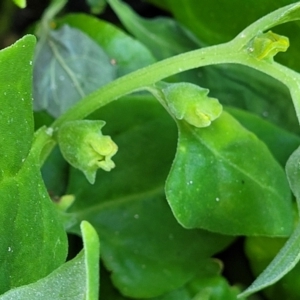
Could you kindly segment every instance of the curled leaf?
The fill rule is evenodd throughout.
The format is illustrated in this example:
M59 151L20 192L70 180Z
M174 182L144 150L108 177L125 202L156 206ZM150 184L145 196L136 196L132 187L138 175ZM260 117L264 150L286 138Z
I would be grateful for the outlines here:
M161 91L163 100L166 104L167 108L171 115L175 116L176 119L180 120L184 120L188 123L198 128L210 126L211 122L219 117L222 111L222 106L217 99L207 97L209 90L200 87L194 84L184 82L172 84L162 83L161 82L158 86L162 85Z
M266 59L273 59L274 56L279 52L284 52L288 49L289 45L289 40L287 37L273 33L272 31L268 31L268 32L260 34L254 37L250 42L247 49L250 54L255 57L259 60Z
M109 171L116 166L112 160L111 161L112 156L116 154L118 147L109 136L102 135L101 130L105 123L104 121L76 120L78 121L73 121L67 122L58 130L58 141L62 154L67 161L74 167L81 170L85 175L89 182L92 184L94 183L97 169L100 168L106 171Z

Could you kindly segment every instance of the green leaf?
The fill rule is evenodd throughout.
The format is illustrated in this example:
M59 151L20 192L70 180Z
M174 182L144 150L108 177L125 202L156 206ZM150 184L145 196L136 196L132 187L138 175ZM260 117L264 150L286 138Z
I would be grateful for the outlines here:
M20 300L26 299L35 300L45 299L46 300L67 300L65 299L80 300L84 299L89 300L98 300L99 291L99 242L97 234L91 225L84 221L81 223L81 227L84 243L84 250L79 253L74 259L65 263L46 277L34 283L11 290L0 297L1 300L19 299Z
M171 119L157 102L148 96L139 95L135 97L128 97L103 108L92 116L97 119L102 119L106 121L105 129L113 138L119 146L119 150L114 159L117 167L109 173L98 172L96 181L93 186L88 184L80 172L72 169L67 193L75 195L76 200L69 212L70 217L76 217L79 222L84 219L89 221L96 229L101 239L101 254L105 265L112 273L112 280L123 295L136 298L153 297L163 294L181 286L203 269L211 255L222 249L230 242L231 238L215 234L202 230L187 230L181 227L175 219L171 212L164 195L164 183L173 158L176 144L176 127ZM69 231L79 233L78 225L69 229Z
M286 243L281 249L274 259L268 266L244 292L239 295L239 298L246 297L271 285L275 283L295 267L295 265L299 262L300 258L299 248L300 242L300 224L298 224L295 230Z
M254 0L243 3L237 0L231 1L225 1L221 4L217 0L211 1L205 0L201 2L201 9L194 9L198 7L198 0L166 0L169 8L178 20L184 24L189 28L203 41L209 44L216 44L228 41L235 37L240 32L250 24L266 14L284 6L285 5L295 2L291 0L282 0L274 2L270 0L262 1L258 3ZM244 14L239 13L242 11L248 12ZM266 28L261 28L262 32ZM274 19L275 22L280 18Z
M138 41L129 36L122 31L120 29L109 23L91 16L80 14L70 14L59 20L59 24L68 24L73 27L81 30L97 43L97 44L103 48L110 58L116 69L116 73L118 77L126 74L155 62L155 59L148 49Z
M224 113L207 128L196 128L182 121L177 121L179 133L179 138L176 156L166 184L166 195L173 212L177 219L185 228L201 228L225 234L238 235L252 235L285 236L289 235L292 229L292 207L290 191L284 172L274 159L265 145L255 135L244 128L232 117L228 113Z
M225 110L238 120L245 128L252 132L261 140L267 145L269 149L277 160L284 167L286 163L292 152L299 146L300 142L300 137L281 128L269 122L258 116L246 111L230 107L226 107ZM285 147L281 147L282 144Z
M21 8L25 8L27 4L27 1L25 0L13 0L14 3Z
M217 99L208 97L209 90L190 83L184 82L169 84L162 82L160 82L155 85L161 89L161 95L158 95L159 91L154 91L154 92L159 100L167 109L172 116L179 120L185 120L189 124L198 128L210 126L211 122L218 118L222 112L222 106Z
M86 277L85 281L86 285L85 290L86 288L85 294L86 300L94 300L98 299L99 293L99 258L100 248L99 239L96 230L86 221L82 221L80 225L82 237L83 239L85 259L85 277Z
M121 1L115 0L111 0L108 2L120 19L125 28L140 41L147 46L158 60L162 59L198 48L198 43L193 35L182 26L171 18L161 17L153 19L145 19L136 14L128 5Z
M299 247L300 245L300 224L299 221L293 233L280 251L274 259L268 266L260 275L240 296L247 296L273 284L279 280L291 270L293 269L300 259ZM300 190L299 186L300 174L299 170L300 156L300 146L291 156L288 161L286 167L286 171L290 186L297 200L298 210L300 206Z
M254 113L261 117L286 129L292 132L299 133L299 129L298 122L290 94L287 88L278 81L262 73L248 67L233 64L227 65L216 66L212 66L205 68L200 78L199 85L210 88L210 95L218 99L224 105L234 106Z
M85 96L103 85L113 80L116 75L116 69L107 55L96 43L81 31L66 25L55 31L51 30L38 44L37 51L35 55L34 70L34 110L47 110L52 116L57 117L63 113Z
M1 238L0 251L1 262L0 267L0 294L14 287L33 282L47 275L63 263L66 257L67 247L66 234L45 188L40 173L40 156L41 150L49 137L43 130L39 131L33 140L33 124L31 86L32 58L35 41L34 36L26 36L14 45L0 52L0 65L2 71L0 75L1 110L0 115L0 146L1 150L0 163L1 174L0 179L1 208L0 221L0 234Z

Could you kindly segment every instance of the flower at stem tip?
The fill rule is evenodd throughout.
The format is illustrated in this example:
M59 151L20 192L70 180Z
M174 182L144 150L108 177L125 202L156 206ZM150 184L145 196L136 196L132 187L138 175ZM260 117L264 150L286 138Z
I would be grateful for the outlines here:
M105 122L100 120L96 121L88 120L79 120L67 122L60 127L57 137L58 143L63 156L72 166L82 171L92 185L95 181L97 169L101 168L106 171L110 171L115 165L111 158L115 155L118 149L117 145L112 140L110 136L102 135L101 129L105 124Z

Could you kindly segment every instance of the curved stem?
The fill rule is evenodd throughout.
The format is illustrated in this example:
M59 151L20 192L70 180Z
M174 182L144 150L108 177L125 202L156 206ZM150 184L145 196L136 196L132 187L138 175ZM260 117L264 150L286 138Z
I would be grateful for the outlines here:
M55 132L65 121L80 119L85 117L97 109L123 96L155 83L172 75L191 69L209 65L228 63L238 63L240 54L237 51L233 42L192 51L169 58L138 70L122 77L106 85L94 92L84 98L53 123L52 126Z

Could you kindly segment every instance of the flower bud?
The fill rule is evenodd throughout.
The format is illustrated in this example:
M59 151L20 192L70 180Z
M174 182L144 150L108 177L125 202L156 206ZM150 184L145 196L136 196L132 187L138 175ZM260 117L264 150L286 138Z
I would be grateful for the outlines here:
M170 113L175 116L179 120L184 120L191 125L199 128L206 127L210 125L212 121L219 117L222 111L222 106L217 99L207 97L209 91L194 84L182 82L183 83L168 84L164 84L164 86L161 90L164 96L167 107Z
M289 40L287 37L273 33L272 31L269 31L265 33L262 33L254 37L250 42L247 48L248 52L253 56L259 60L265 59L272 60L275 55L279 52L284 52L288 49L289 45Z
M85 175L88 181L92 184L95 182L96 172L98 168L109 171L116 166L111 159L113 155L115 155L118 149L117 145L112 140L109 136L102 135L101 128L105 125L105 121L78 120L67 122L60 127L57 137L61 152L65 159L74 167L82 171Z

